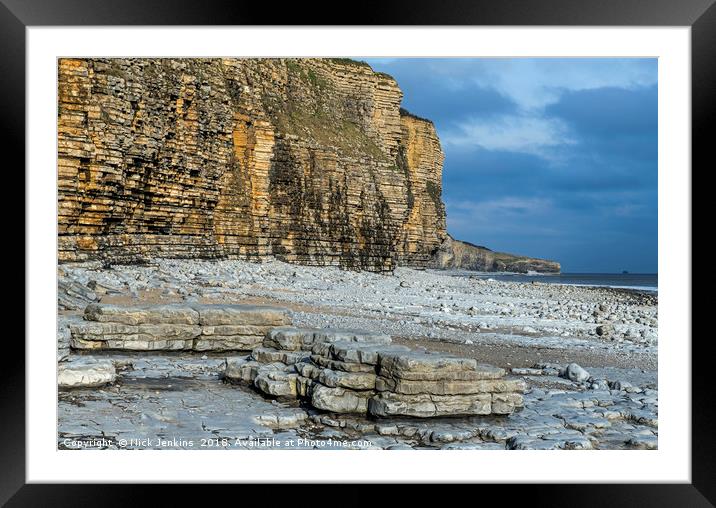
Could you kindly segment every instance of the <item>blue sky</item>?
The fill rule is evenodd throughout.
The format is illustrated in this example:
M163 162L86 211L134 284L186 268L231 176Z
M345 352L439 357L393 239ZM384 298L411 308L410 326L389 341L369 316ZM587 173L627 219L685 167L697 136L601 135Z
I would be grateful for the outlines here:
M657 59L402 59L365 59L375 70L394 75L404 93L403 108L434 121L445 155L443 178L443 198L447 208L448 232L454 237L497 250L561 261L563 272L657 272Z

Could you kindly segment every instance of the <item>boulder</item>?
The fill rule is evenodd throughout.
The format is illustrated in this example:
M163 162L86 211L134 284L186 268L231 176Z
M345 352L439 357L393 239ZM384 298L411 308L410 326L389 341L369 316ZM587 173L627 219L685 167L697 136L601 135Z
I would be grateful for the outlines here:
M236 381L253 382L253 381L258 373L259 363L251 360L245 356L239 357L226 357L223 367L223 377L231 381Z
M374 390L376 385L376 374L367 372L366 373L358 372L353 373L324 369L319 372L317 380L322 384L329 387L340 387L355 390Z
M504 415L511 414L515 409L524 405L524 400L522 395L518 393L492 393L492 406L491 411L493 414Z
M113 364L110 360L101 360L86 358L77 358L58 364L58 386L61 388L70 388L93 387L103 386L116 380L116 370Z
M283 362L283 358L285 357L285 352L276 349L264 347L259 347L252 350L251 358L256 361L262 363Z
M291 373L276 369L260 369L253 383L256 388L267 395L278 397L297 397L297 381L298 375L295 373Z
M303 361L297 362L294 366L296 371L302 376L308 378L317 379L322 369L309 361Z
M596 327L596 334L601 337L607 338L613 335L615 331L613 325L609 324L601 324Z
M564 373L564 377L574 382L580 383L585 382L591 377L589 373L579 365L575 363L570 363L566 368Z
M293 351L306 350L310 350L314 343L316 329L307 328L298 328L290 326L280 326L271 329L267 332L266 337L263 342L264 346L281 350Z
M368 406L368 401L373 392L363 392L351 390L343 388L333 388L325 386L319 383L314 383L312 388L311 399L311 403L315 408L336 413L358 413L362 414L366 413Z

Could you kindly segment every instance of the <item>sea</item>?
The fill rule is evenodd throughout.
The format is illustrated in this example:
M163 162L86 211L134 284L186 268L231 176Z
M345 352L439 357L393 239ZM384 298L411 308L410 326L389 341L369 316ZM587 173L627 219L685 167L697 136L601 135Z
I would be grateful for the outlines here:
M629 273L571 273L549 274L527 274L472 272L460 270L456 275L469 276L476 276L481 278L517 282L529 282L533 281L547 283L618 288L654 292L658 292L658 274L654 273L649 274Z

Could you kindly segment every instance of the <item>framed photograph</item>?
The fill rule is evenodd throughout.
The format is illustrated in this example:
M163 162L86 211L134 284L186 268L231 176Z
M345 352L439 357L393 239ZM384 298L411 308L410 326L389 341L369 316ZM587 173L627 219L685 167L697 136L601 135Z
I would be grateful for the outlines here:
M10 506L69 505L131 502L126 483L529 483L549 505L711 505L715 497L708 354L691 332L691 177L693 164L706 165L706 127L712 116L716 11L710 0L674 3L533 1L385 4L378 14L367 4L346 21L309 19L308 12L223 3L2 1L4 141L27 169L25 355L16 340L1 386L4 416L2 498Z

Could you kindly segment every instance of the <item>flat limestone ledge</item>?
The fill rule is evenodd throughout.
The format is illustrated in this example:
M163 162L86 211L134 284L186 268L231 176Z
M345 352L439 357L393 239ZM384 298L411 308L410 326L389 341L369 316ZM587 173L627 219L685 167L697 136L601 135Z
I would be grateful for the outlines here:
M124 336L120 339L98 340L88 341L73 337L70 343L72 349L81 350L119 350L142 351L157 351L164 350L179 351L194 350L194 339L182 340L167 340L159 339L155 340L149 337L131 336Z
M330 328L319 329L309 328L300 328L289 326L278 326L268 332L263 343L264 347L287 351L311 351L317 344L328 344L337 342L382 344L386 345L393 341L389 335L362 330Z
M386 378L378 375L375 384L376 390L382 392L393 392L408 395L426 394L435 395L462 395L486 393L523 393L526 388L526 383L520 379L459 380L409 380Z
M292 365L298 362L309 360L310 354L305 351L288 351L265 347L254 348L250 356L252 359L260 363L267 363L280 362L287 365Z
M64 362L58 363L58 388L65 388L98 387L114 382L117 376L116 370L114 364L109 360L102 360L83 358L78 358Z
M333 361L338 361L346 363L357 363L374 366L378 363L379 355L391 353L407 353L411 350L406 346L391 344L360 343L340 341L331 343L320 343L313 346L312 353Z
M311 354L310 361L318 367L325 368L336 371L349 372L366 372L375 373L376 371L375 366L366 364L339 361L330 359L323 356Z
M260 345L263 339L263 335L245 335L223 336L207 336L203 335L194 339L192 349L196 351L250 351Z
M287 309L277 307L233 304L231 305L185 304L149 305L126 306L103 304L90 304L85 308L84 317L88 321L120 323L129 325L152 324L178 324L212 326L233 325L278 326L290 324L290 315Z
M511 414L517 407L523 406L523 398L521 394L492 394L488 393L463 395L434 395L426 394L408 395L389 392L383 392L369 399L368 410L372 415L380 417L403 416L426 418L445 416L470 416L496 414L501 415Z
M84 317L86 321L119 323L128 325L151 324L172 324L199 325L199 312L190 306L182 305L153 305L126 306L92 303L85 308Z
M287 309L276 307L245 305L184 305L178 304L151 306L127 306L91 304L85 308L85 321L70 326L71 337L70 346L75 349L109 349L146 351L151 350L249 351L261 345L268 331L275 326L285 325L292 320Z
M202 332L202 328L197 325L173 324L151 324L129 325L120 323L102 322L85 322L71 325L70 326L72 338L85 341L130 340L187 340L197 338Z
M504 369L488 365L479 365L475 359L460 357L442 353L429 353L416 351L404 352L395 352L387 351L379 353L378 367L380 372L389 377L404 379L417 380L462 379L464 380L493 379L502 378L506 373Z

